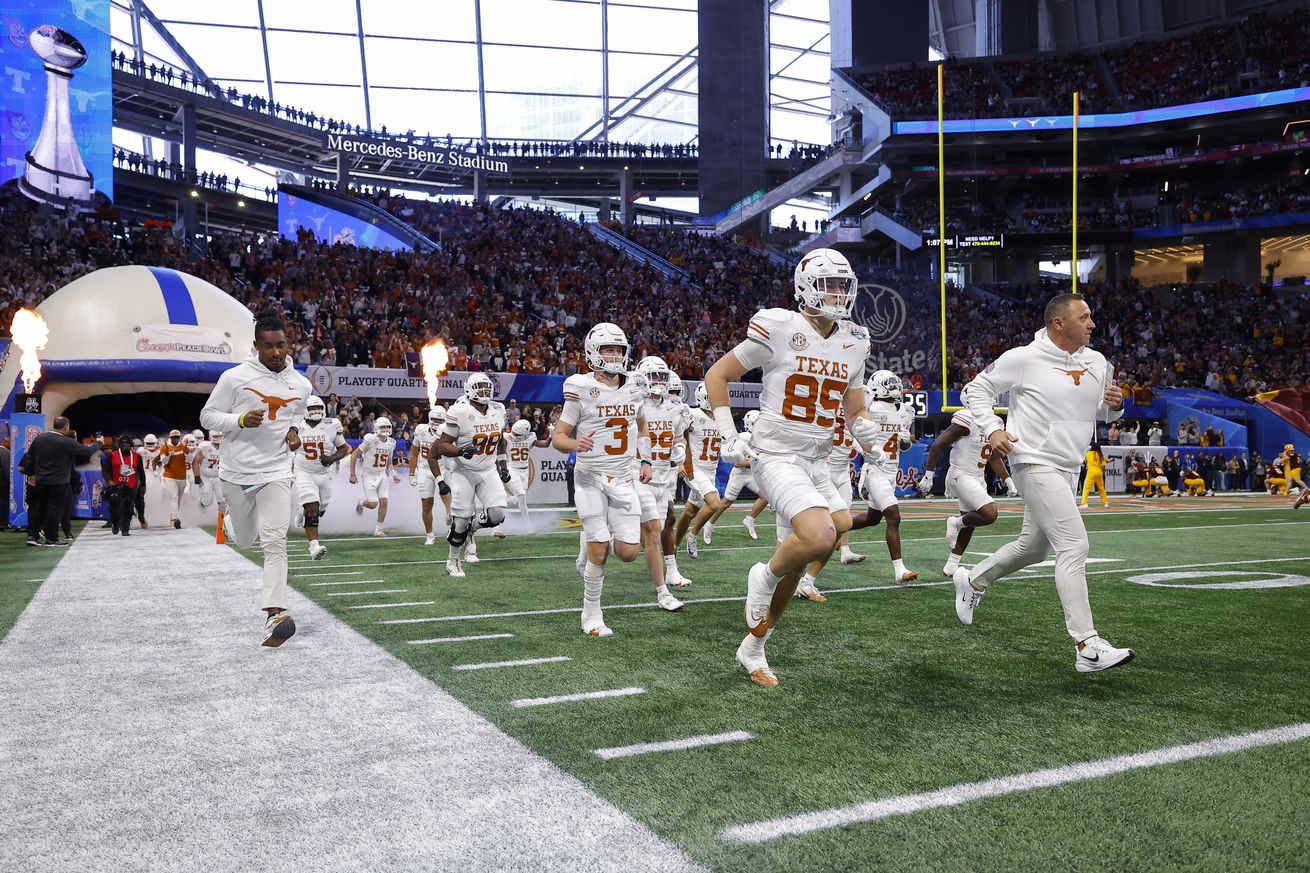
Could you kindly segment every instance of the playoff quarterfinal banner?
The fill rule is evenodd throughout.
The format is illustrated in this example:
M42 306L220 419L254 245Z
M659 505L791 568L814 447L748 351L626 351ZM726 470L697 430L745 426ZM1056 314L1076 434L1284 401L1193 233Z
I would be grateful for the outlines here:
M421 401L427 398L426 380L401 369L309 365L302 368L317 395L326 398L333 393L343 400L350 397ZM566 377L560 375L497 373L488 373L496 386L496 399L503 401L513 400L521 403L558 404L563 402L563 385ZM730 383L730 397L734 408L758 408L761 385L757 383ZM451 402L462 395L468 372L452 371L439 378L438 399ZM684 397L689 400L694 396L698 381L684 380Z

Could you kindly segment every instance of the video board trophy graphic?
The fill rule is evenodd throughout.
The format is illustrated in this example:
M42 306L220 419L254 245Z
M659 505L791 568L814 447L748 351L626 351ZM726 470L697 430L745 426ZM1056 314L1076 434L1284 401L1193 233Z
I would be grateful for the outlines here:
M30 36L30 47L43 60L47 78L47 98L42 127L34 148L26 154L27 167L19 186L23 194L35 200L66 208L91 208L94 195L94 181L81 156L72 127L69 98L69 84L73 76L71 72L86 63L87 53L80 41L63 29L47 24L35 29Z

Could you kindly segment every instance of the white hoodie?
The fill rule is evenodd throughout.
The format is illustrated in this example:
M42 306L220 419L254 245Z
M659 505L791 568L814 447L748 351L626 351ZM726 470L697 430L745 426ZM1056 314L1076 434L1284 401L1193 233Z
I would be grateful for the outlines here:
M1113 421L1122 416L1122 410L1111 410L1102 403L1103 393L1113 377L1113 370L1101 353L1085 346L1071 354L1059 349L1041 329L1030 344L1008 350L963 388L962 404L967 407L984 439L1001 428L1019 438L1007 459L1013 463L1039 464L1077 473L1094 434L1096 420ZM1003 423L993 410L998 396L1010 391L1008 423Z
M289 429L301 420L306 401L313 391L309 381L293 367L289 357L283 370L275 373L261 363L253 351L248 359L226 371L220 376L200 416L201 425L208 430L220 430L224 436L220 462L220 479L240 485L252 485L292 477L292 462L286 439ZM266 414L260 427L242 428L237 424L241 415L260 409Z

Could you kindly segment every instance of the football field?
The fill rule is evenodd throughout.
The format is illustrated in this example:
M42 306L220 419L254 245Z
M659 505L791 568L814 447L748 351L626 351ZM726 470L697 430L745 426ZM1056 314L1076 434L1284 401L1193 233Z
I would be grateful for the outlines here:
M0 773L0 808L14 826L0 853L20 869L124 868L249 870L267 839L278 839L290 863L316 869L504 869L864 870L1012 870L1094 865L1108 869L1303 870L1310 853L1310 683L1306 677L1309 513L1263 497L1129 502L1089 511L1091 599L1100 633L1138 652L1134 663L1101 674L1077 675L1048 564L994 584L968 628L955 619L951 586L940 576L945 501L907 504L906 561L923 575L916 585L894 586L879 528L856 534L865 564L830 567L819 581L828 603L795 602L768 647L779 688L753 686L731 656L742 635L743 574L770 551L770 516L753 542L730 514L696 561L680 556L682 572L694 580L679 614L658 610L643 565L610 564L605 597L611 639L584 638L579 629L580 584L573 570L578 528L480 542L481 560L463 581L444 576L445 544L424 548L422 537L328 537L329 557L314 563L293 535L291 569L299 634L279 650L258 647L257 572L249 562L198 529L143 531L125 542L90 524L70 550L24 548L16 535L0 543ZM1017 501L971 546L971 562L1015 536ZM236 833L251 836L220 863L206 854ZM286 775L268 784L269 759Z
M863 565L830 565L819 582L828 603L795 602L769 643L769 659L782 684L773 690L754 686L735 663L747 568L771 553L772 516L762 516L759 542L748 539L736 513L726 515L698 559L678 558L693 587L675 592L688 604L679 614L658 610L643 564L608 563L604 600L611 639L586 638L579 631L580 582L574 570L578 528L503 540L479 537L480 562L460 581L444 575L445 543L425 548L421 537L328 537L328 558L313 563L295 531L291 545L293 587L712 870L1116 868L1235 870L1304 869L1310 851L1310 683L1306 669L1310 584L1310 511L1292 512L1284 500L1221 498L1125 502L1086 514L1091 544L1089 584L1098 631L1116 645L1135 648L1138 659L1120 670L1077 675L1048 561L993 585L968 628L953 615L951 586L941 575L946 501L913 503L902 526L907 564L922 575L916 585L894 586L880 527L855 533L854 548L870 557ZM1015 537L1019 516L1008 510L994 526L976 532L967 564Z

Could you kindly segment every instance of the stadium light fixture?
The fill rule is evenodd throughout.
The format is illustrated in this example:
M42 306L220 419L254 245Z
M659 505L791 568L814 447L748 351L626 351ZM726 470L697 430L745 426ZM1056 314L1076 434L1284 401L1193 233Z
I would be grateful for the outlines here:
M238 207L243 208L246 206L246 202L242 199L237 202Z
M198 191L193 189L190 193L191 197L196 198L200 197L199 196L199 192Z

